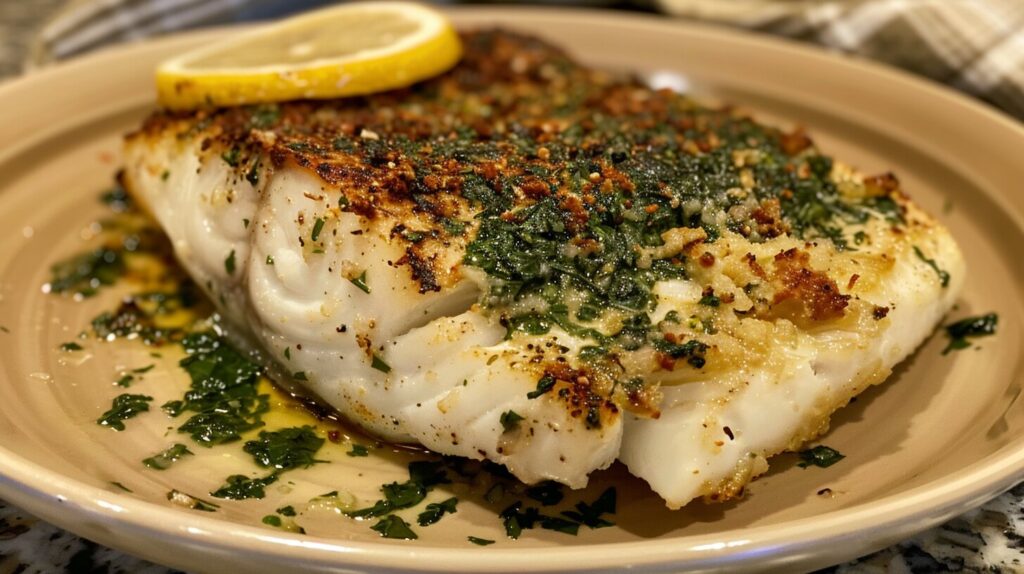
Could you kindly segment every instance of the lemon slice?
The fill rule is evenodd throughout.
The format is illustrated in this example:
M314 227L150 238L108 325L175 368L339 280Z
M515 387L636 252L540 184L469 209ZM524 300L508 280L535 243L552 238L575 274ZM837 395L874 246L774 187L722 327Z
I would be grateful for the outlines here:
M156 79L159 103L169 109L194 109L199 107L265 103L296 99L322 99L366 94L403 87L444 72L453 66L461 56L461 43L450 22L439 12L419 4L399 2L368 2L351 4L310 12L192 51L163 63L157 70Z

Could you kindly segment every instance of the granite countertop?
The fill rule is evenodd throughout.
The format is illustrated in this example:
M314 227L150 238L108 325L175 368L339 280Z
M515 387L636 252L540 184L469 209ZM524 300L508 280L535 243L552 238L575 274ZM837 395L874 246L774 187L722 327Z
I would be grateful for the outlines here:
M1024 483L981 507L913 538L853 562L836 566L822 571L841 573L877 573L984 572L1001 573L1024 572ZM0 499L0 574L25 574L58 572L81 573L127 573L162 574L175 571L91 542L27 514L15 506ZM21 72L21 63L32 36L46 17L54 12L66 0L0 0L0 63L0 79L12 77Z

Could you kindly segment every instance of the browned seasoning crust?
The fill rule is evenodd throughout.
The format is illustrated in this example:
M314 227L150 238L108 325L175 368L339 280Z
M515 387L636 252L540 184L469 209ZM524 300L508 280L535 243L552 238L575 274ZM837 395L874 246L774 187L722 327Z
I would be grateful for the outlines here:
M462 258L478 231L483 213L494 208L502 221L522 225L529 207L552 197L558 208L557 223L574 236L570 243L580 254L601 253L602 243L581 235L605 209L601 199L621 194L624 209L638 210L653 220L668 209L691 212L686 226L704 234L662 260L673 273L694 276L723 264L724 254L711 248L702 214L723 216L717 231L733 231L755 243L794 234L793 208L800 200L796 184L829 178L807 159L815 151L812 139L801 129L788 133L760 126L746 134L750 121L737 111L704 109L670 90L651 90L634 79L618 78L577 65L561 51L537 39L498 31L463 34L466 57L449 73L412 88L366 97L152 115L132 138L165 137L169 132L185 142L198 138L205 153L223 158L254 186L273 170L295 165L317 175L324 185L320 192L337 210L357 214L368 226L385 225L389 239L403 246L404 255L393 264L405 268L421 293L440 292L462 280ZM826 322L844 318L852 300L824 270L814 268L807 250L794 248L760 260L748 252L744 261L761 285L752 285L760 298L747 305L768 306L775 316L799 316L803 322ZM536 369L559 380L555 390L573 415L600 421L617 415L620 407L657 417L657 405L648 389L620 385L607 374L615 369L590 369L557 361L549 354ZM794 175L793 182L770 181L756 171L760 147L780 150L785 172ZM906 201L894 176L887 174L863 181L864 195L889 198L901 208ZM688 361L687 355L659 351L653 355L654 370L702 369L704 361ZM662 334L669 348L687 344L708 331L678 329ZM709 162L705 179L672 169L683 159ZM687 184L704 197L691 208L672 198ZM704 292L726 308L734 303L733 292ZM732 149L728 164L718 165L717 151ZM757 190L780 186L774 196L758 197ZM631 159L641 156L650 163L627 169ZM659 202L644 199L652 190L660 192ZM888 310L876 308L874 318L881 321ZM858 281L851 278L844 288L851 291Z

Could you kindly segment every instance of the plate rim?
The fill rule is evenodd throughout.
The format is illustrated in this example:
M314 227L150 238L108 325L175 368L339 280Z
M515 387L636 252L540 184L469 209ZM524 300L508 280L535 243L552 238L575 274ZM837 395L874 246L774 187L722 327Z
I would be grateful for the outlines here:
M114 530L128 528L148 537L173 538L190 546L222 551L241 550L267 558L298 558L300 566L373 566L398 569L412 566L421 571L468 571L480 569L528 571L611 570L628 566L702 567L748 565L805 551L821 551L825 545L856 536L868 529L900 529L901 537L925 529L1009 489L1024 476L1024 436L971 465L904 492L889 495L875 501L782 523L706 534L627 542L584 544L566 547L521 549L517 548L459 549L374 542L358 542L274 532L267 529L204 516L96 487L43 467L0 445L0 495L16 504L50 510L58 516L71 505ZM943 100L946 106L1006 131L1024 144L1024 126L995 108L932 81L862 59L839 56L810 45L762 34L673 20L663 17L592 9L488 6L454 8L454 14L499 19L503 13L538 14L581 22L612 18L639 27L674 28L678 34L708 37L784 53L792 57L817 59L882 82L900 82L926 97ZM153 40L113 47L0 84L0 102L18 97L19 91L60 79L66 75L117 61L140 51L165 50L177 44L186 45L225 31L221 28L167 36ZM1024 212L1003 204L1016 227L1024 230ZM0 144L0 158L23 148L21 144ZM74 512L65 520L50 521L76 532ZM450 562L453 554L473 560ZM987 197L998 204L1005 202L1004 197Z

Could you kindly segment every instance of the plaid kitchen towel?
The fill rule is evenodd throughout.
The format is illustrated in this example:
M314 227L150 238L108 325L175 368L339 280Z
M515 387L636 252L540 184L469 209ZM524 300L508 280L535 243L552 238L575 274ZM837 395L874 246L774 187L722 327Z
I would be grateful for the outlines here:
M1024 0L632 0L634 8L654 8L669 15L740 27L816 43L836 51L861 56L905 69L956 87L1024 120ZM327 0L71 0L38 34L28 61L30 66L70 57L113 42L124 41L198 26L273 17L334 2ZM624 2L596 2L592 4L623 6ZM580 1L547 3L582 5Z
M967 92L1019 118L1024 120L1024 0L658 0L660 10L673 15L722 23L817 43L830 49L879 61L917 73Z

